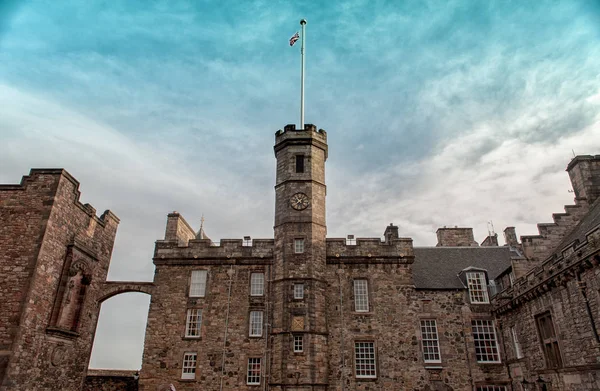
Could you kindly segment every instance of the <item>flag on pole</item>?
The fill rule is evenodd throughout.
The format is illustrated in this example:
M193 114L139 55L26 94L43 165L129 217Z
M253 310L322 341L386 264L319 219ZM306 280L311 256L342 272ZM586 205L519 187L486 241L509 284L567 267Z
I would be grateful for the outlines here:
M291 37L289 42L290 46L292 46L298 41L300 37L298 32L297 32Z

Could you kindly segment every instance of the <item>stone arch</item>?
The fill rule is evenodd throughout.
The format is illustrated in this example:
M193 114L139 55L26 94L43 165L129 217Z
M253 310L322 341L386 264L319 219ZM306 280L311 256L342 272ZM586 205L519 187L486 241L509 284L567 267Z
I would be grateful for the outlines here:
M106 300L110 298L119 294L133 292L143 293L151 295L154 287L154 282L143 282L121 281L106 281L103 285L98 296L97 303L100 304Z

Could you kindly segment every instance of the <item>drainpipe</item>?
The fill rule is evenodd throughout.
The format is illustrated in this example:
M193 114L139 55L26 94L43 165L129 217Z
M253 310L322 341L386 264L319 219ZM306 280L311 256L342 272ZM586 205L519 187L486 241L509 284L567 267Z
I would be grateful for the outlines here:
M345 368L346 370L345 361L345 353L344 330L343 302L343 292L342 287L341 276L343 273L343 269L338 269L337 273L338 275L339 290L340 302L340 336L341 358L341 390L344 391L345 389Z
M230 308L231 296L231 291L233 279L235 272L233 268L233 263L230 268L227 272L227 274L229 277L228 298L225 322L225 326L223 346L222 361L222 372L220 380L220 391L224 390L223 389L223 380L225 373L225 366L224 368L226 352L227 348L228 326Z
M467 304L463 304L463 308L461 308L461 312L463 321L463 339L467 364L468 368L469 382L471 386L471 390L475 389L474 388L474 383L472 373L470 358L470 352L468 348L467 338L468 332L465 332L466 323L465 314L463 310L466 305ZM468 326L471 327L470 323Z
M271 265L266 266L268 270L267 275L267 282L265 292L265 320L266 318L265 327L265 351L264 355L265 359L265 367L264 371L265 375L263 383L263 390L266 391L268 386L267 382L268 383L270 379L270 362L271 356L269 347L269 343L271 338L270 334L271 326L272 319L270 318L271 314L270 309L271 302L270 302L272 274L272 268Z

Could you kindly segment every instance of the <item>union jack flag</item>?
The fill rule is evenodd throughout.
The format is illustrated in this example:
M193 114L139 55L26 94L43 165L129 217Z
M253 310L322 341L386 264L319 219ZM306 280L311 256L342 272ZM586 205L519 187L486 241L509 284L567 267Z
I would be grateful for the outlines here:
M291 37L289 42L290 46L292 46L298 41L300 37L298 32L297 32Z

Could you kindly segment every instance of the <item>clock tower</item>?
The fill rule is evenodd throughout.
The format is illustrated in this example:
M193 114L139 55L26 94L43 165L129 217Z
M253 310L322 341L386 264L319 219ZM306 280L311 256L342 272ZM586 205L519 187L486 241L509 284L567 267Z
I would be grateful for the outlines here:
M273 344L269 383L272 389L290 390L311 389L315 390L326 389L328 382L328 334L326 318L326 272L325 163L328 151L326 131L317 129L314 125L308 124L302 129L296 129L295 125L289 125L277 132L274 150L277 161L274 238L275 238L274 260L272 276L272 296L273 304L271 334Z

